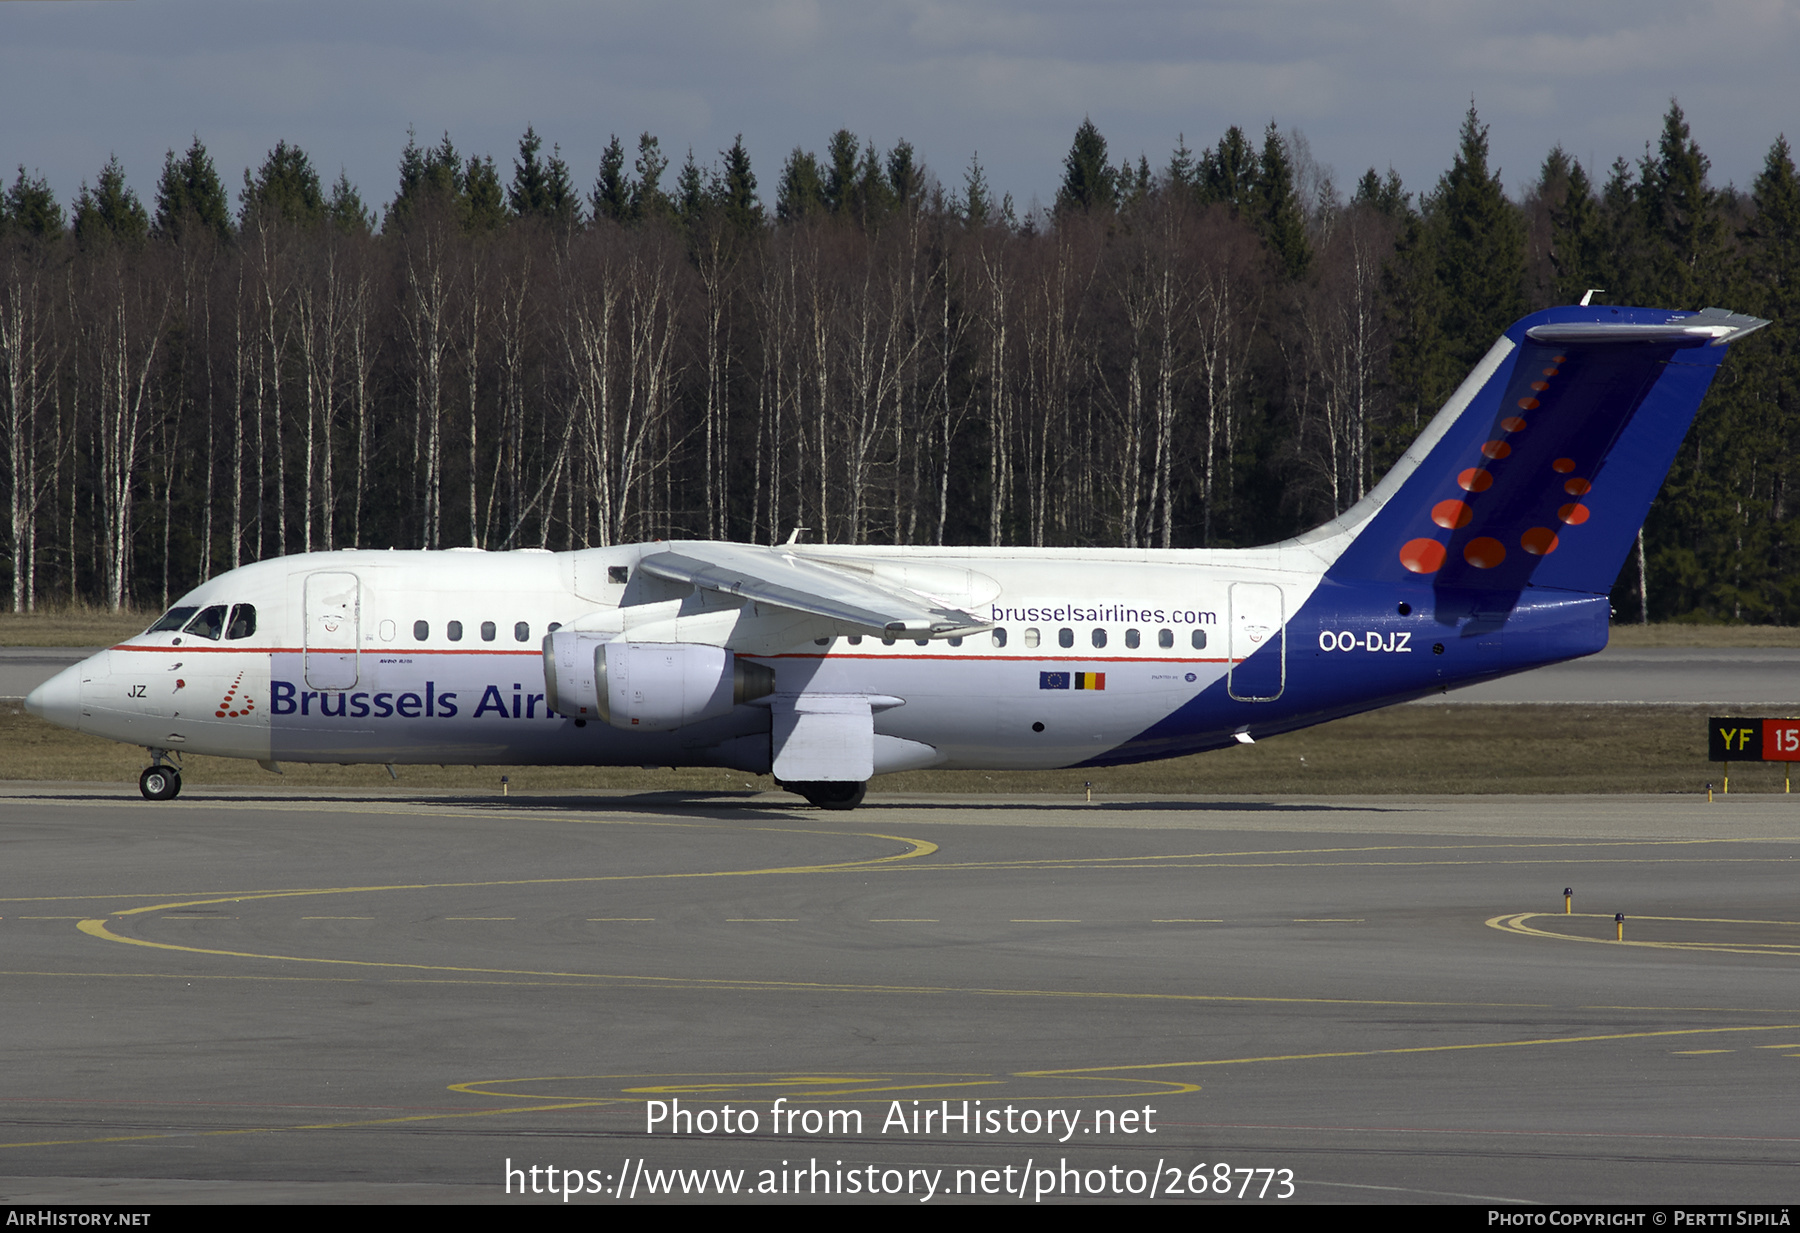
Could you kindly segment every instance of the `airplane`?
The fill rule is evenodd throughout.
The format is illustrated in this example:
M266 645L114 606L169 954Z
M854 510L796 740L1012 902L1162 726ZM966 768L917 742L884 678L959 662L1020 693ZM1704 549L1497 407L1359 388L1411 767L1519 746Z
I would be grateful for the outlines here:
M663 541L562 552L349 550L271 558L198 585L145 631L58 674L26 699L32 715L149 751L139 790L150 801L177 797L186 752L253 759L273 771L283 763L694 766L764 774L822 809L854 809L873 775L926 767L1031 769L1119 765L1213 750L1599 651L1608 641L1610 589L1728 346L1768 322L1718 309L1677 311L1583 305L1545 309L1508 328L1379 485L1337 519L1282 543L1244 550L940 547Z

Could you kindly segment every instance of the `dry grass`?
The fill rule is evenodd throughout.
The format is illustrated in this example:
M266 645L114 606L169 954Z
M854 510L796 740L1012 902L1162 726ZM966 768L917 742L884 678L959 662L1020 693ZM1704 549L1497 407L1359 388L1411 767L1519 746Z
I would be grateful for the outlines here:
M959 794L1079 794L1090 781L1096 794L1377 793L1589 793L1698 792L1720 780L1720 766L1706 761L1705 708L1514 705L1410 705L1374 712L1234 749L1139 766L1040 772L920 771L877 779L878 790ZM286 764L280 780L248 762L191 755L184 763L188 785L277 784L379 791L498 789L503 773L519 792L584 789L731 791L771 788L769 778L716 770L646 771L632 768L401 766L397 784L378 766L339 767ZM0 734L10 755L0 771L4 779L132 783L147 761L142 750L55 728L10 705L0 708ZM1732 768L1733 791L1781 792L1782 767L1741 763Z
M1611 630L1610 645L1623 648L1800 648L1800 627L1721 625L1678 623L1661 623L1644 626L1629 624L1614 625Z
M125 609L115 613L107 609L78 606L52 609L44 608L32 613L0 612L0 647L79 647L112 645L144 630L161 614L147 610Z

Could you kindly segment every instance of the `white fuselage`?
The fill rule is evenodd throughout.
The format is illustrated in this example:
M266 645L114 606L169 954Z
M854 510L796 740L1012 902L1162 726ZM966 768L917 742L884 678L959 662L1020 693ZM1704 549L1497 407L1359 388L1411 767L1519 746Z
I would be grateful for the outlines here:
M636 732L556 713L547 702L542 640L553 627L621 631L618 636L710 641L774 669L776 694L874 698L875 773L921 766L1037 768L1078 764L1119 746L1189 703L1265 642L1313 591L1325 562L1292 543L1269 549L1213 553L1156 551L794 548L810 561L845 562L890 582L907 583L992 623L992 629L957 637L846 635L821 618L756 603L721 604L718 596L634 590L637 561L670 545L634 545L556 554L541 551L343 552L302 555L250 565L208 581L178 602L181 609L254 607L255 633L235 638L172 630L142 634L92 657L34 695L38 712L86 732L151 748L280 762L530 764L722 765L768 770L769 705L752 703L673 732ZM1286 667L1277 661L1273 676L1245 697L1278 699Z

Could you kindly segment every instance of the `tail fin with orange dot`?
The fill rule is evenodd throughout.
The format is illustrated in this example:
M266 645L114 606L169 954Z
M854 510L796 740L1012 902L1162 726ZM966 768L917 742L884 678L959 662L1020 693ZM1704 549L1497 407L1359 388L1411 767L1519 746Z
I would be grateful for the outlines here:
M1352 539L1326 574L1332 580L1428 584L1437 590L1519 593L1528 587L1603 594L1610 590L1729 344L1768 323L1715 308L1696 313L1585 306L1545 310L1514 325L1368 500L1333 525Z

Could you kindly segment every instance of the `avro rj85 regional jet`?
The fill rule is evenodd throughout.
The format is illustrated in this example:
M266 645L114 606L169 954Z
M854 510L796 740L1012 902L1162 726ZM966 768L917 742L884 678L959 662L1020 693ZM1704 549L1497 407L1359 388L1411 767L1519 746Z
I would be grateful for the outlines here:
M198 586L145 632L68 669L30 694L28 710L59 725L148 748L143 796L176 797L184 752L283 762L718 766L767 774L820 807L854 808L872 775L914 768L1052 768L1130 763L1214 749L1598 651L1608 643L1608 594L1727 346L1767 322L1714 309L1692 312L1579 306L1550 309L1517 322L1488 353L1381 484L1338 519L1291 540L1250 550L999 549L661 542L572 551L347 551L291 556L236 569Z

